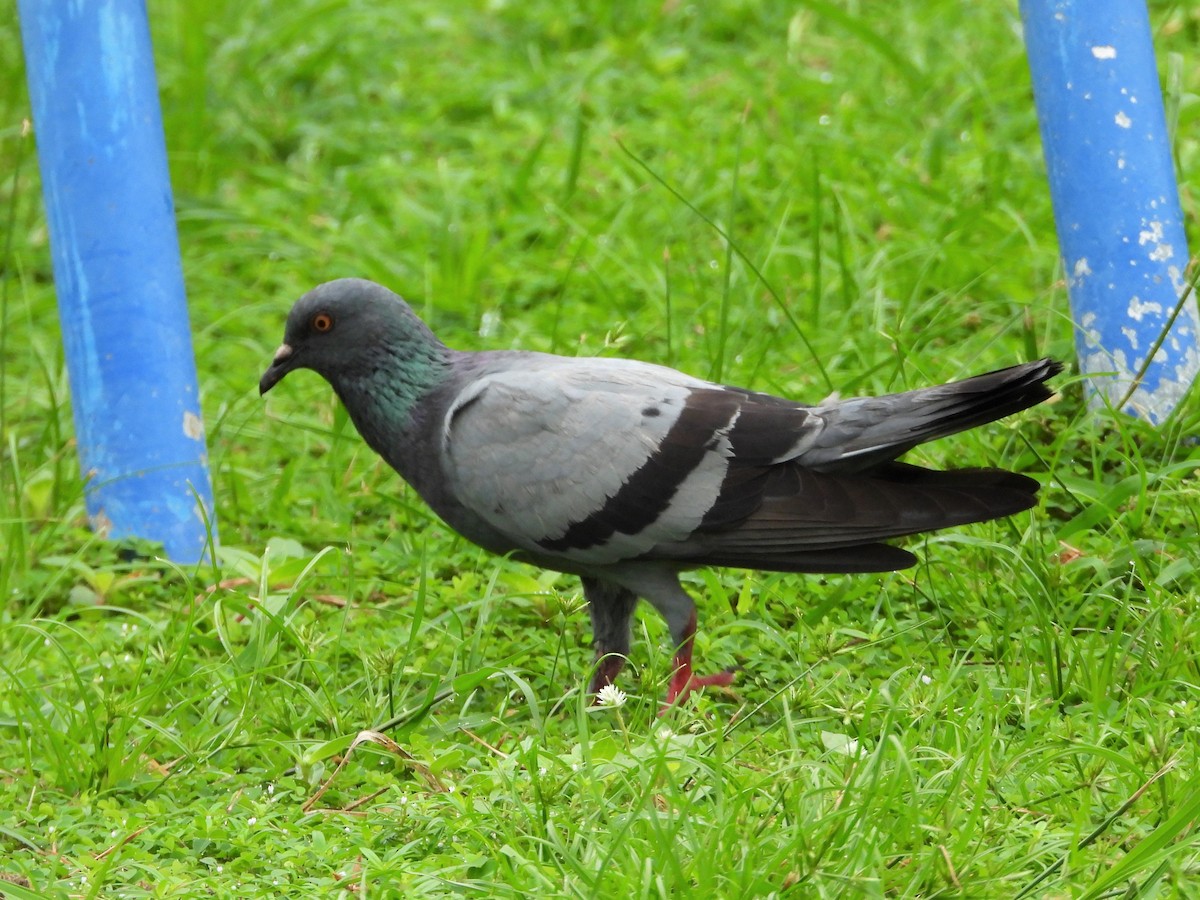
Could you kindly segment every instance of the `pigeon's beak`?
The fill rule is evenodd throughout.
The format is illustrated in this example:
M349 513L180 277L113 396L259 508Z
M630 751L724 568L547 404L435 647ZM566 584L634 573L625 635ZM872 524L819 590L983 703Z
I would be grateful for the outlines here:
M264 394L282 379L295 365L295 356L293 348L285 342L276 350L271 364L262 376L259 383L260 396Z

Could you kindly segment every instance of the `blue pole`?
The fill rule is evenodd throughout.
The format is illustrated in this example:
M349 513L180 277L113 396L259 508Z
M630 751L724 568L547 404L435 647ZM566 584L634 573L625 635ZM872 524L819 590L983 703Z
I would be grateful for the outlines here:
M1167 417L1194 380L1200 365L1196 336L1200 326L1195 299L1190 297L1172 326L1170 320L1183 293L1188 256L1146 6L1138 0L1021 0L1020 6L1062 258L1068 286L1080 368L1089 378L1089 400L1093 407L1123 404L1123 410L1158 424ZM1145 377L1126 401L1137 375L1153 352Z
M18 0L19 13L58 300L89 519L99 533L112 537L135 536L161 542L170 558L189 563L203 558L206 540L205 517L212 519L212 496L147 16L143 0Z

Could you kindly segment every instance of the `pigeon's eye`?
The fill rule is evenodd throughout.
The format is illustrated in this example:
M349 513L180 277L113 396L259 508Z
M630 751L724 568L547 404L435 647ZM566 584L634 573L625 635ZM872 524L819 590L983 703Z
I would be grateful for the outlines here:
M312 329L320 333L325 333L331 331L334 323L332 316L324 312L319 312L312 317L311 322Z

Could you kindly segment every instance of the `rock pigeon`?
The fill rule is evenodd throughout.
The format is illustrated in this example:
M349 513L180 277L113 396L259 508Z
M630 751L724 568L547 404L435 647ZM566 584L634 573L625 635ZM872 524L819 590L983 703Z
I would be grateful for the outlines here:
M1038 482L994 467L937 471L895 461L918 444L997 420L1051 397L1046 380L1062 369L1057 361L1043 359L944 385L873 398L829 399L815 406L703 380L663 366L626 359L565 357L524 351L462 352L445 346L397 294L366 279L339 279L318 286L296 301L287 319L285 337L258 385L264 394L294 369L309 368L325 378L343 402L360 434L455 532L489 551L580 577L593 626L595 665L588 690L594 695L615 679L630 651L631 618L640 597L666 618L675 650L667 707L701 687L732 683L733 670L701 677L691 668L697 608L677 576L694 567L717 566L799 573L884 572L915 564L911 552L882 542L890 538L1007 516L1035 505Z

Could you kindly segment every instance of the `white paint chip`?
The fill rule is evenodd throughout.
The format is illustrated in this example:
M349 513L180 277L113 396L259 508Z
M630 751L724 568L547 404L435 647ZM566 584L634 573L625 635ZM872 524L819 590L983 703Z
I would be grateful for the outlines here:
M1135 295L1130 300L1127 311L1127 314L1129 318L1140 322L1146 313L1152 313L1160 316L1164 310L1160 303L1152 301L1145 302Z
M1132 120L1123 111L1119 111L1114 118L1114 120L1118 126L1128 129L1132 124Z
M1117 52L1115 47L1112 46L1102 45L1100 46L1095 46L1091 48L1092 55L1097 59L1106 60L1117 58Z
M1150 252L1149 257L1152 261L1161 262L1165 261L1173 257L1173 249L1172 245L1165 243L1160 243L1155 246L1155 249Z
M1095 326L1098 315L1094 312L1088 312L1083 315L1080 322L1080 327L1084 337L1085 343L1088 347L1096 347L1100 346L1101 338L1099 330Z
M184 435L193 440L202 440L204 436L204 431L201 419L194 413L190 411L185 411L183 418L183 431Z
M89 522L94 531L103 538L107 538L111 532L113 527L112 521L107 515L105 509L100 509L94 514L89 516Z
M1148 227L1140 231L1138 241L1142 247L1148 243L1157 243L1162 241L1164 234L1164 227L1161 221L1157 220L1152 220L1146 224Z

